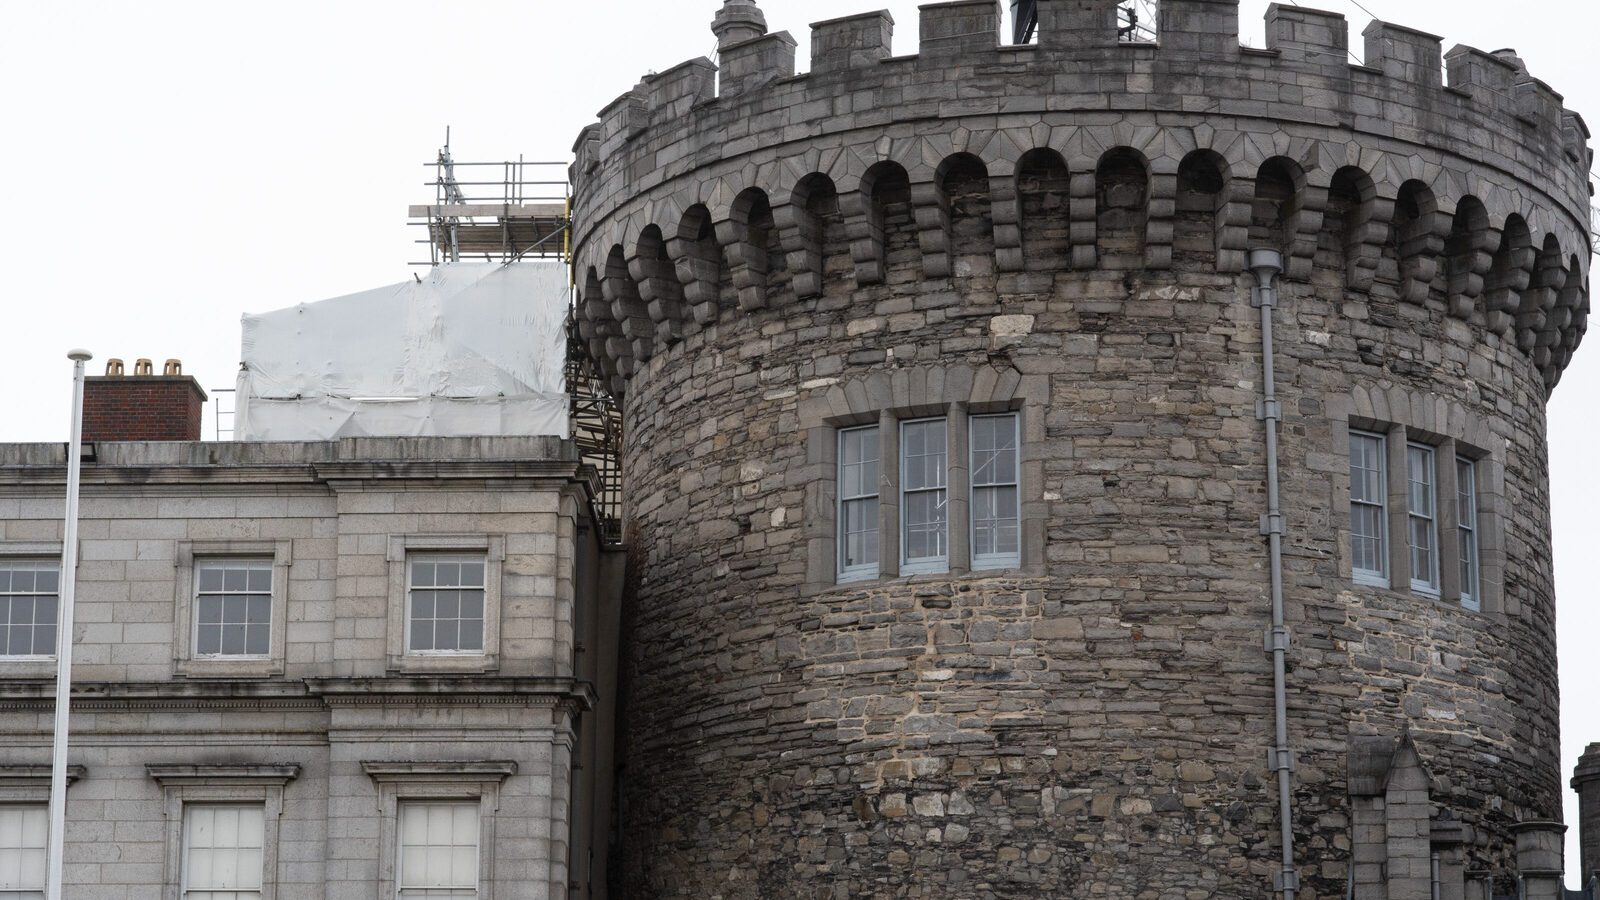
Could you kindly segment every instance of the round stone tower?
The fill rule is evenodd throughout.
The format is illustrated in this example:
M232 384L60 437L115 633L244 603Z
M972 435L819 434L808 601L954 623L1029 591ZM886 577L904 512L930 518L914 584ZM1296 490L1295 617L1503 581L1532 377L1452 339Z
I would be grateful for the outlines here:
M608 106L576 143L573 251L584 339L625 409L626 533L634 558L625 636L620 870L628 897L1204 898L1357 897L1487 897L1522 878L1534 898L1558 876L1561 790L1544 404L1583 335L1588 311L1588 129L1511 51L1488 53L1379 21L1365 31L1364 64L1352 64L1342 16L1288 5L1269 10L1266 50L1239 46L1237 0L1161 0L1156 43L1120 42L1112 0L1040 0L1037 44L1003 46L998 0L935 3L921 7L919 55L893 57L886 12L813 24L810 73L795 75L793 38L772 32L752 0L729 0L714 22L720 53L648 77Z

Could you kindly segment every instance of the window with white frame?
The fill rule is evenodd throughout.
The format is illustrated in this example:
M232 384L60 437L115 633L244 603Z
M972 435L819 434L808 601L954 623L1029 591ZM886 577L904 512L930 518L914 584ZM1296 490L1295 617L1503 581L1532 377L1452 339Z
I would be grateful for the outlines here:
M1478 584L1479 580L1477 521L1477 490L1476 486L1477 468L1472 460L1459 456L1456 461L1457 513L1457 525L1460 573L1459 577L1460 601L1464 607L1475 610L1482 608Z
M839 435L838 458L838 573L840 581L876 577L879 566L879 507L880 443L878 426L840 430Z
M195 658L237 657L242 658L267 658L271 652L273 559L206 559L195 562L195 599L193 642Z
M483 554L454 554L414 553L407 556L407 579L406 651L413 654L460 655L480 655L484 652L486 572L486 560Z
M478 896L480 800L434 801L402 801L398 808L397 895L410 900L443 900L447 898L473 898Z
M7 900L44 900L46 885L46 860L48 836L47 806L30 804L18 805L0 805L0 898Z
M1388 577L1386 453L1384 436L1365 432L1351 431L1349 436L1351 541L1353 577L1358 581L1388 586Z
M900 506L901 526L901 571L905 574L945 571L948 567L949 542L948 527L949 518L947 476L948 439L946 419L937 418L901 422L900 446L901 478Z
M262 896L264 852L264 807L260 804L184 804L184 834L182 896L185 900L254 900Z
M56 650L56 642L59 583L59 563L54 560L0 560L0 656L15 657L54 657Z
M1408 542L1410 557L1411 588L1416 591L1435 594L1439 593L1439 562L1437 524L1437 484L1434 448L1424 445L1413 443L1407 445Z
M1020 539L1019 440L1018 415L1012 414L972 416L969 420L971 499L970 507L972 569L982 569L1014 567L1020 564Z

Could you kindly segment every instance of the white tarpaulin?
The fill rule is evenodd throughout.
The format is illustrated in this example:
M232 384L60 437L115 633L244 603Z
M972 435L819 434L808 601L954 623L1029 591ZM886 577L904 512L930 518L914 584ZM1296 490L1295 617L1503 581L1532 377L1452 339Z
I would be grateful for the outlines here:
M507 264L459 263L436 266L427 276L378 289L243 318L243 365L238 381L234 438L241 440L322 440L352 436L568 435L568 405L564 382L568 275L562 262L540 260Z

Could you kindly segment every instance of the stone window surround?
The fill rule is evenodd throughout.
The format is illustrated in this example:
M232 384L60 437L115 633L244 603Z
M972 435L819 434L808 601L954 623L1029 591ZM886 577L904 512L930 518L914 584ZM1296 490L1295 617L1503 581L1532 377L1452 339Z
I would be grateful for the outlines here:
M1349 396L1328 404L1333 446L1344 465L1335 472L1335 495L1342 501L1331 504L1333 525L1338 530L1342 569L1358 589L1375 589L1442 604L1468 613L1519 616L1520 605L1504 595L1505 547L1504 522L1504 441L1496 438L1482 418L1458 403L1404 390L1357 389ZM1351 575L1348 449L1351 430L1385 436L1389 578L1388 587ZM1435 449L1435 484L1440 592L1412 591L1410 581L1406 447L1415 442ZM1461 605L1455 459L1472 460L1476 478L1478 565L1478 610Z
M0 678L53 678L56 672L56 661L53 653L50 657L10 657L0 656ZM64 545L62 541L0 541L0 558L19 559L61 559Z
M500 789L504 780L517 772L517 762L510 760L412 762L362 761L362 770L375 784L378 792L379 834L379 861L376 898L386 900L396 895L396 867L398 860L398 817L400 803L410 800L478 800L480 810L479 853L479 900L492 900L494 887L495 825Z
M970 575L985 577L1009 572L1036 571L1043 566L1045 535L1042 446L1049 383L1043 376L1023 376L1015 370L981 366L939 366L880 371L829 386L827 393L801 405L800 426L806 435L807 470L806 493L807 577L802 591L809 595L896 580L942 580ZM970 556L968 416L1016 412L1019 417L1021 568L972 570ZM949 568L945 573L902 575L899 570L899 423L906 419L946 417L949 472ZM879 576L839 582L837 568L836 503L838 431L876 423L880 428Z
M282 675L285 670L285 652L287 625L287 597L292 554L292 540L245 541L241 540L213 540L209 541L179 541L175 549L174 634L174 671L177 676L191 678L262 678ZM271 624L270 649L267 658L200 657L194 653L194 613L196 602L196 559L214 558L223 559L272 559Z
M50 764L33 765L19 764L0 765L0 804L47 804L49 800L52 771ZM67 783L69 790L72 784L86 775L87 767L77 764L67 766Z
M505 540L503 535L479 534L401 534L389 536L387 557L389 581L389 599L387 619L387 667L389 671L403 673L478 673L495 671L499 668L501 601ZM483 650L482 654L415 654L407 652L405 640L408 611L407 554L427 552L456 553L482 553L485 557L484 620Z
M285 786L300 773L299 764L235 765L147 764L146 772L162 789L166 837L162 900L180 900L182 892L184 806L193 803L261 804L263 808L263 847L262 900L274 900L278 876L278 836Z

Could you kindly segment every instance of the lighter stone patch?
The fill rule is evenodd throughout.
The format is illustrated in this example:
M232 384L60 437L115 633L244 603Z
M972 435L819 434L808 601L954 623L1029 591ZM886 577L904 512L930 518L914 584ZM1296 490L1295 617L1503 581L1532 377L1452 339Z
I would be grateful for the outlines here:
M1011 336L1024 335L1032 333L1036 316L1025 314L995 316L991 319L990 330L993 335L1002 336Z
M1318 346L1326 347L1330 345L1331 337L1329 332L1307 329L1305 332L1305 340L1309 343Z

